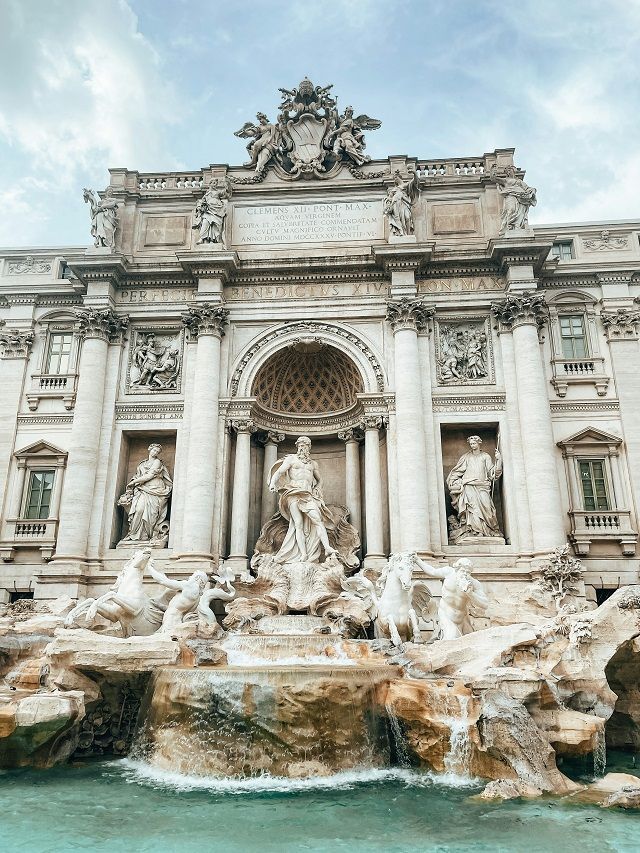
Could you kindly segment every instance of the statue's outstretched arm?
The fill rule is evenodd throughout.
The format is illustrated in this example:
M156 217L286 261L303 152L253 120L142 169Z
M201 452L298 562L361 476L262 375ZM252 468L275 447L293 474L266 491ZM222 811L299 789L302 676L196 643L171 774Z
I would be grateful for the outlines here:
M450 567L446 566L442 568L438 568L434 567L422 560L416 555L414 555L414 561L418 567L430 577L441 579L445 579L450 571Z
M170 579L163 573L156 569L152 566L148 565L150 575L159 583L171 589L180 590L183 588L183 582Z

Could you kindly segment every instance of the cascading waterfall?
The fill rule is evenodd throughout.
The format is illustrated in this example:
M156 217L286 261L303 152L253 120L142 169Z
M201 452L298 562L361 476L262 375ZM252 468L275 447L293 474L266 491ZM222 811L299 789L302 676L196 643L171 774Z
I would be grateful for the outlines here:
M395 752L396 763L401 768L409 768L411 764L407 747L405 736L397 716L393 707L390 703L386 703L385 708Z
M594 772L594 777L601 777L605 775L607 760L607 755L606 736L604 730L598 730L595 737L595 747L593 752Z
M388 766L390 752L383 709L377 703L378 685L390 677L389 667L320 665L307 666L273 665L267 667L165 668L156 674L149 689L145 722L138 734L131 758L146 762L156 769L196 776L243 778L263 775L301 777Z
M455 776L468 776L471 753L471 743L469 733L469 696L461 695L457 697L459 705L459 712L457 716L447 718L446 722L450 729L450 750L444 758L444 763L446 772Z

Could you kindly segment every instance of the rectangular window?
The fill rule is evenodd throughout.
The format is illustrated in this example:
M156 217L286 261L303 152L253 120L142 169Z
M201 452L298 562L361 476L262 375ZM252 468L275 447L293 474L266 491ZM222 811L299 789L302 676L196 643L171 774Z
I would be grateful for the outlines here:
M605 473L605 464L603 459L595 459L593 460L582 460L578 461L584 504L585 511L606 510L610 509Z
M45 374L63 374L68 373L69 369L71 351L73 335L70 333L54 333L50 335L45 370Z
M49 518L53 485L54 481L54 471L32 471L30 475L24 517L27 519L45 519Z
M583 358L587 356L586 334L583 315L577 315L565 315L559 317L560 331L563 357L568 359Z
M572 244L571 240L566 242L559 242L553 243L551 250L551 257L554 257L560 260L568 260L573 258Z

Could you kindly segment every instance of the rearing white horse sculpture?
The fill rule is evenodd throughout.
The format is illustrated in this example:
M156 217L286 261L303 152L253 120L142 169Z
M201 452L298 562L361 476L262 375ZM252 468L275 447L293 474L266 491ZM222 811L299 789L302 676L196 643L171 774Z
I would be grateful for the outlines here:
M375 585L360 572L342 582L345 597L355 595L364 600L368 612L374 622L374 633L377 638L388 638L396 647L401 647L404 641L412 640L417 643L421 642L417 611L424 619L432 616L430 610L431 594L425 581L413 581L413 570L417 565L415 554L406 552L391 556Z

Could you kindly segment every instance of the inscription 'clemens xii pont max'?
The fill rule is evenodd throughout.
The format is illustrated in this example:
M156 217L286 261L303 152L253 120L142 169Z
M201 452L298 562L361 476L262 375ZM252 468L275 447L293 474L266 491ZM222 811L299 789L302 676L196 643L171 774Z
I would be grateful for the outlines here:
M237 205L233 210L232 242L237 245L245 244L280 244L337 241L366 241L384 238L384 226L381 200L360 200L348 202L309 202L302 204L268 204L256 206Z

